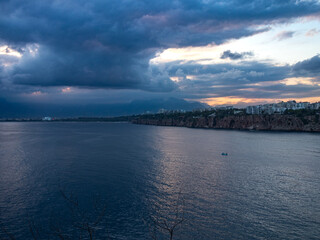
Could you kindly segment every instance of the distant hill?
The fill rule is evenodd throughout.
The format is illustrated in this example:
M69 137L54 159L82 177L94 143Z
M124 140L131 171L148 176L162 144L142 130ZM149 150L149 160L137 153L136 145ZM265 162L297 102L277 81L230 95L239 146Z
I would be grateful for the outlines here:
M167 98L169 99L154 99L145 101L143 100L136 100L131 102L128 106L129 107L128 111L132 111L132 113L130 114L137 113L143 113L147 111L149 111L153 113L157 113L160 109L173 110L183 110L190 111L194 109L205 108L209 107L208 105L203 103L197 102L190 102L183 99L171 98Z
M14 103L8 102L3 99L0 99L0 118L22 118L29 117L31 118L47 116L58 117L77 117L81 116L88 117L96 117L115 116L139 114L147 112L157 113L160 109L173 110L184 110L189 111L194 109L205 108L209 106L199 102L190 102L183 99L171 98L161 99L157 99L135 100L129 103L113 104L91 104L65 105L43 104L39 103L35 104L25 103Z

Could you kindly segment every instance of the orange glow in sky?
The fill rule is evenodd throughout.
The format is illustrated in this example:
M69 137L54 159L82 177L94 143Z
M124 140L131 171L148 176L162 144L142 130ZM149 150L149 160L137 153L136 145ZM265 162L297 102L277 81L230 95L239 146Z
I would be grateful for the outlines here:
M320 102L320 95L319 97L315 97L299 98L298 97L292 98L283 98L279 99L269 98L243 98L235 97L229 96L231 97L223 97L209 98L199 99L199 101L207 104L211 106L230 105L239 106L239 107L251 105L265 104L270 103L278 103L276 102L295 100L298 102L312 102L310 103L316 102Z

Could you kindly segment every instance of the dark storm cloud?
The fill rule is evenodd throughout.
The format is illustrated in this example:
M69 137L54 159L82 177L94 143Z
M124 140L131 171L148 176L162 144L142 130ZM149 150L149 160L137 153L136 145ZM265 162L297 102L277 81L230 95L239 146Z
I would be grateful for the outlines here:
M295 72L299 75L315 77L320 77L320 56L319 54L309 59L296 63L293 68Z
M240 53L236 52L232 52L229 50L223 52L220 58L223 59L228 59L228 58L232 60L237 60L252 56L253 56L253 53L251 52L242 52Z
M300 64L292 66L276 66L271 64L252 61L244 61L239 64L228 63L220 64L214 64L202 65L192 61L187 63L182 64L178 61L160 67L167 72L170 77L179 77L178 85L181 90L181 96L185 98L194 99L214 97L223 97L230 96L246 98L280 98L314 96L319 96L320 92L319 80L315 80L313 85L305 84L287 85L285 79L299 76L295 70ZM314 65L310 64L309 69L315 70ZM317 62L313 58L308 61Z
M153 71L149 64L149 60L161 49L172 47L195 46L204 45L214 42L218 44L232 38L239 38L268 30L264 29L255 30L253 27L267 23L286 21L294 17L307 16L318 13L320 8L317 1L249 1L245 0L231 1L197 1L193 0L177 1L166 0L160 1L134 0L114 1L86 1L82 0L74 1L68 0L44 1L40 0L24 1L13 0L0 2L0 38L1 42L20 52L24 53L22 59L9 72L8 79L17 84L43 86L74 86L103 88L140 89L155 91L171 91L178 86L170 80L167 74L160 71Z
M4 66L9 64L10 65L18 62L18 58L15 56L10 55L0 54L0 67L1 65Z
M179 76L179 74L185 76L190 75L195 77L195 82L202 81L212 84L234 85L239 82L242 84L245 83L253 83L269 81L278 81L290 76L291 72L291 66L275 66L271 64L252 61L243 62L239 64L226 63L202 65L191 61L187 63L181 64L181 61L176 61L178 62L167 64L161 67L167 71L170 76Z

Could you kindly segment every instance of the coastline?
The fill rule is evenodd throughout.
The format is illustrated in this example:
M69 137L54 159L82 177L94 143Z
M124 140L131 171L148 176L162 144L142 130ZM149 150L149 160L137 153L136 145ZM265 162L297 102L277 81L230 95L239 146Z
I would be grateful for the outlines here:
M200 116L196 114L188 115L184 114L178 115L154 114L148 115L125 116L119 117L97 117L89 118L85 117L73 118L67 118L55 119L50 121L46 121L39 119L14 119L0 120L0 122L37 122L50 123L65 122L63 123L72 122L80 122L119 123L129 123L143 125L165 126L195 128L204 129L227 130L254 131L263 131L294 132L303 132L320 133L320 115L317 114L301 116L293 115L280 115L276 114L272 115L223 115L213 116L209 115L205 116Z
M136 124L162 126L185 127L191 128L212 129L230 130L253 131L270 131L293 132L311 132L320 133L320 129L319 116L309 116L302 118L290 115L246 115L238 116L232 115L234 116L216 117L200 117L196 118L192 117L179 117L175 118L171 117L158 118L144 117L135 118L130 122Z

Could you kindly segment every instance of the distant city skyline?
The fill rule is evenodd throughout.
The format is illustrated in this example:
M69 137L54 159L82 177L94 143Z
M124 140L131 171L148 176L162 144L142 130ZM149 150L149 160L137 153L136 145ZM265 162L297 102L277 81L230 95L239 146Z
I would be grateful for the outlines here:
M150 1L95 1L72 0L45 2L37 0L24 2L10 1L0 1L0 106L4 116L8 112L22 116L28 110L36 115L53 115L59 111L66 115L69 110L78 115L106 115L116 112L126 112L132 102L139 101L139 109L147 108L149 101L174 98L183 101L199 102L213 106L222 105L232 105L240 107L292 100L314 102L320 101L320 0L286 1L242 1L238 0L226 1L202 1L190 0L150 2ZM96 111L91 111L90 106L95 106ZM110 112L105 106L113 106ZM123 111L114 111L119 106Z

